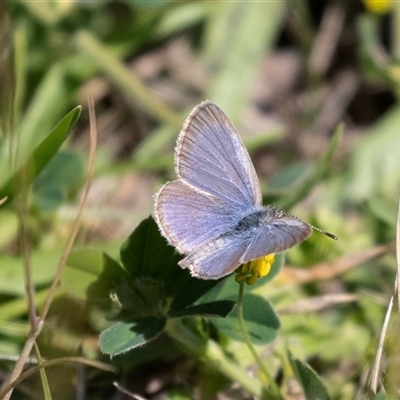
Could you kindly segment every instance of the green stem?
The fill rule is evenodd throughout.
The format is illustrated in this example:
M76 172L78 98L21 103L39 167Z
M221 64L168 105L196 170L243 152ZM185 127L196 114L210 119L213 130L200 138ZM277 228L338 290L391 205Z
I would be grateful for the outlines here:
M255 360L268 382L274 394L274 399L283 399L280 393L279 389L271 375L266 367L260 358L251 342L250 338L246 330L243 312L243 301L244 285L244 281L239 284L239 292L237 305L238 313L238 320L240 329L245 342Z
M77 33L74 39L76 45L81 52L91 58L97 67L102 70L113 83L135 104L140 104L153 116L174 128L180 129L182 122L182 118L180 114L175 112L155 95L141 82L139 78L126 68L114 54L93 35L88 31L82 30Z
M259 381L250 376L236 363L232 359L228 358L219 345L215 342L211 340L206 340L200 337L186 326L179 318L174 319L169 319L167 323L166 330L169 336L175 340L189 353L194 355L205 363L218 370L234 382L237 382L245 390L258 399L277 399L277 397L269 390L264 387Z

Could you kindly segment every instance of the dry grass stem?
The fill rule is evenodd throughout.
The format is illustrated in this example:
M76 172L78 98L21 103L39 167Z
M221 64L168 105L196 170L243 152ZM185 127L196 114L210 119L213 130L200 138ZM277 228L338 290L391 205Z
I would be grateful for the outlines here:
M26 341L20 356L11 373L8 380L6 380L1 389L0 398L4 398L4 400L9 400L16 384L18 379L26 375L21 375L24 366L30 355L37 338L41 332L43 325L52 302L64 268L79 229L81 217L86 203L88 194L94 171L97 142L97 131L95 117L94 102L92 98L89 98L89 112L91 128L90 131L90 149L87 175L83 192L78 209L65 250L58 265L56 273L54 277L47 297L45 301L37 323L31 327L31 331Z

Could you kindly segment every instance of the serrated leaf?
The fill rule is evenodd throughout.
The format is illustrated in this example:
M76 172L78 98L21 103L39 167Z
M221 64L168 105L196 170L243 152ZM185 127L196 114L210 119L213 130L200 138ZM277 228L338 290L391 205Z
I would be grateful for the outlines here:
M182 309L175 310L173 309L169 311L168 316L172 318L177 318L193 316L214 317L226 317L232 310L236 303L235 301L223 300L208 303L204 303Z
M243 296L243 307L246 330L248 333L253 344L267 344L274 340L280 327L280 322L274 310L268 301L257 295L248 293ZM213 321L220 331L226 335L236 340L243 341L242 335L240 331L238 322L237 309L235 308L225 319L217 319Z
M11 177L9 173L9 163L7 155L3 154L3 161L0 166L0 198L7 196L11 197L19 192L21 183L19 177L23 177L24 185L29 185L44 167L56 153L73 128L79 117L81 112L81 106L78 106L68 113L46 137L32 152L26 160L22 162L21 167ZM2 149L4 154L5 149Z
M298 359L294 357L292 353L288 350L288 357L293 370L304 391L305 397L309 400L329 400L330 397L325 387L316 373L310 366Z
M118 322L101 333L99 343L102 352L114 356L126 352L144 344L158 336L164 329L166 322L165 318L147 317L132 323Z

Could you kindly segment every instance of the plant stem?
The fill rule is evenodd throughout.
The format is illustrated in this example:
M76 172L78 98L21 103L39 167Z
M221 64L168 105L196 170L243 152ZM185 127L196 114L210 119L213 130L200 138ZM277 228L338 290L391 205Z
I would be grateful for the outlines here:
M91 181L93 176L94 169L97 139L97 133L94 109L94 103L92 98L89 98L90 134L90 147L88 169L83 195L80 201L78 211L71 230L66 247L60 260L54 277L41 311L39 317L35 318L35 324L31 324L31 330L20 354L19 358L10 374L0 388L0 392L4 391L5 395L0 398L4 400L10 400L14 388L13 384L20 376L23 370L25 364L37 339L41 332L50 307L56 293L56 290L61 278L64 267L66 263L79 229L81 218L87 199ZM32 308L35 306L34 297L32 300Z
M246 330L244 318L243 313L243 299L244 285L244 281L239 284L239 292L237 305L238 313L238 320L240 329L245 342L255 360L268 382L274 394L274 398L279 399L283 399L280 393L279 389L271 375L266 367L260 358L250 340L250 338Z
M256 379L248 375L246 371L241 368L233 359L228 358L219 345L214 341L204 339L191 330L178 318L168 320L166 328L168 335L184 348L184 350L194 355L205 363L218 370L234 382L236 382L245 390L258 399L270 399L268 400L278 399L270 390L266 388Z

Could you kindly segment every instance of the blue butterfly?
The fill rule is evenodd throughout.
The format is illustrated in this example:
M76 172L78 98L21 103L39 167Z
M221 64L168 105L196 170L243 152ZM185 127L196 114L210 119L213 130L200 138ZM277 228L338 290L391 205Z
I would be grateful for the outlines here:
M213 102L205 101L194 108L185 122L177 140L175 151L175 168L178 179L163 186L155 196L155 218L161 233L178 251L187 256L178 264L183 268L188 268L194 277L205 279L218 279L235 271L240 265L272 253L278 253L302 242L310 236L313 227L307 223L272 206L263 206L260 186L255 170L248 153L236 129L221 109Z

